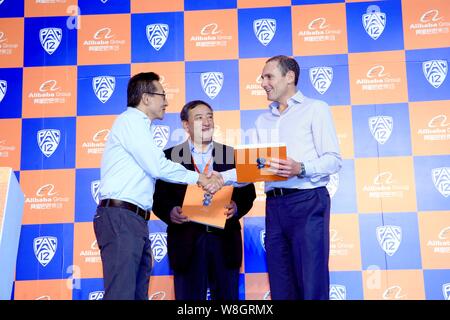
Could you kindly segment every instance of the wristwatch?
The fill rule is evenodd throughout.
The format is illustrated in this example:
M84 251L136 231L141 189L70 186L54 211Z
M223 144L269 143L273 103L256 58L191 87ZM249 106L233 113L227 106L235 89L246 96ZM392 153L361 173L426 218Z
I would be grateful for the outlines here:
M304 178L306 173L304 163L302 162L300 162L300 173L296 176L299 178Z

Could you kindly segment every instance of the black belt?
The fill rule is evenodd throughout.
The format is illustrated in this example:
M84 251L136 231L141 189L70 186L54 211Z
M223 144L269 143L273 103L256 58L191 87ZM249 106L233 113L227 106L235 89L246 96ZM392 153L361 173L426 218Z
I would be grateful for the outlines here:
M117 207L121 208L126 209L135 213L140 216L147 222L150 218L150 212L149 210L145 210L136 205L133 204L128 202L114 199L105 199L100 201L99 206L100 207Z
M302 191L302 189L286 188L275 188L265 193L268 198L273 197L277 197L284 196L301 191Z

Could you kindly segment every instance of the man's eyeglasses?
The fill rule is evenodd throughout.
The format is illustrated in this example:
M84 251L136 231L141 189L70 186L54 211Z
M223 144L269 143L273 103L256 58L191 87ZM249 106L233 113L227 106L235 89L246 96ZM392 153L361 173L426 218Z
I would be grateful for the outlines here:
M145 93L150 94L162 96L165 101L166 98L166 93L149 92L145 92Z

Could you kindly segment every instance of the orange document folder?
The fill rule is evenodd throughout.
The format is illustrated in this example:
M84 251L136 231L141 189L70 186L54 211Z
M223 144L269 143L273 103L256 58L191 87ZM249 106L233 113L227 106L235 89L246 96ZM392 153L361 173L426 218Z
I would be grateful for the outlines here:
M278 144L257 144L239 145L234 148L234 152L237 178L237 182L248 182L271 181L279 181L286 180L286 178L276 175L269 171L270 163L270 158L287 159L286 144L280 143Z
M224 229L226 221L226 216L225 214L226 210L225 206L229 204L231 200L233 190L233 186L224 186L209 199L205 197L205 193L202 188L196 185L188 185L184 199L182 209L183 215L187 216L191 221L219 228Z

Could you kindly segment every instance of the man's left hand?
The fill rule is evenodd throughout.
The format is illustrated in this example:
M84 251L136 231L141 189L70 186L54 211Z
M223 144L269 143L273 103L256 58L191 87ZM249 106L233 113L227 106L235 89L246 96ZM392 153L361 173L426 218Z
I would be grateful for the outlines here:
M300 162L296 162L296 161L288 157L287 160L280 159L276 158L272 158L270 161L270 171L279 176L285 177L288 178L295 176L297 176L300 172L301 167Z

